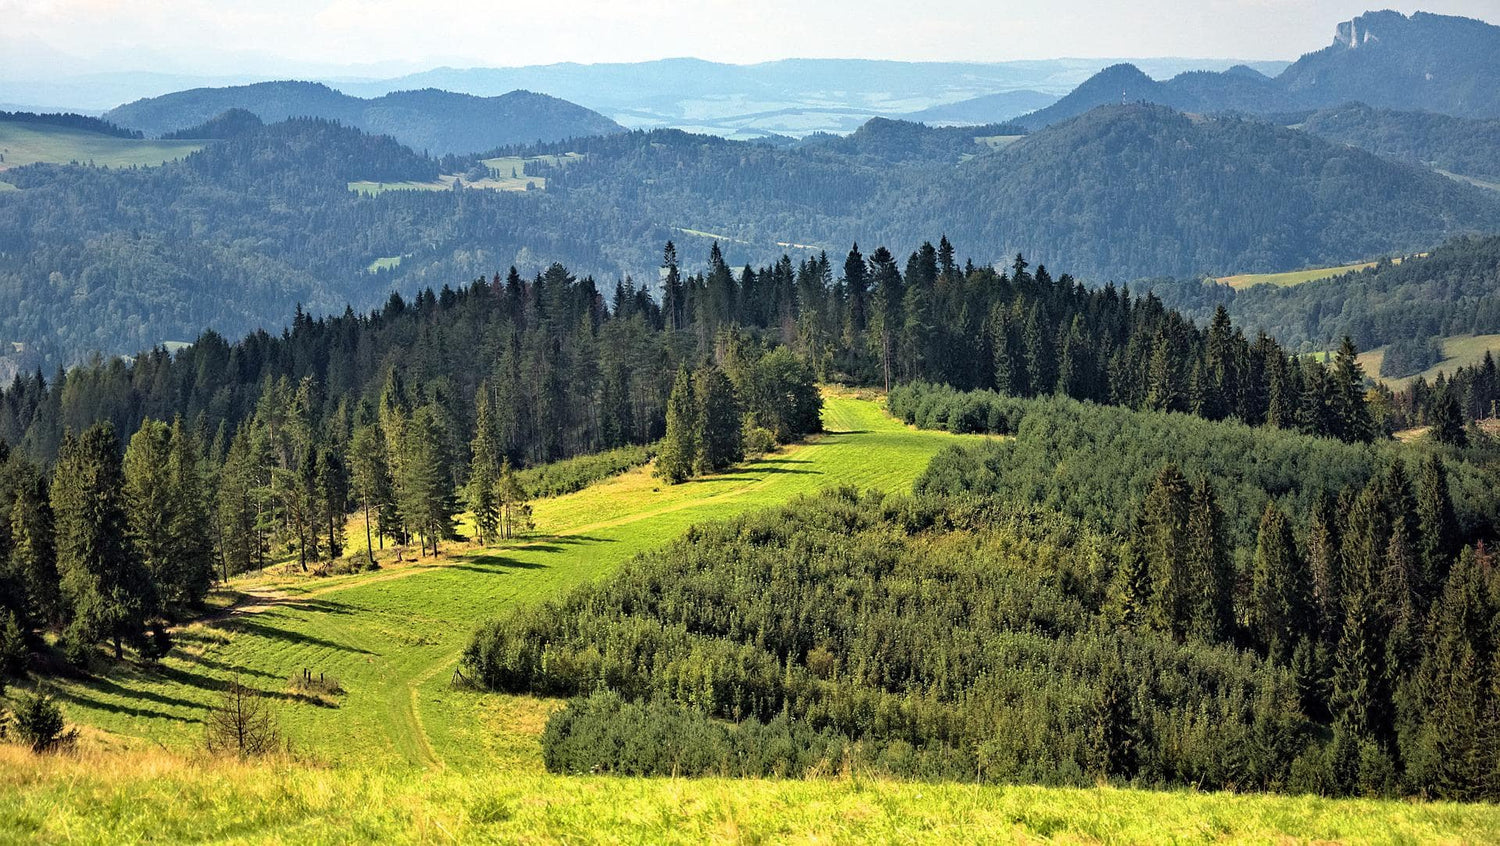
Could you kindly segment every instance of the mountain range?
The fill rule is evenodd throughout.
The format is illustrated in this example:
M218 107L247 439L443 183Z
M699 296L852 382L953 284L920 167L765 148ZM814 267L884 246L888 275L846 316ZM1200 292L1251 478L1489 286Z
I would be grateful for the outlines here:
M1428 111L1468 118L1500 118L1500 27L1473 19L1418 12L1408 17L1395 11L1369 12L1338 25L1332 45L1304 56L1272 78L1249 66L1237 66L1221 72L1191 71L1158 82L1134 65L1122 63L1104 69L1053 104L1017 120L1034 129L1077 115L1103 104L1143 101L1197 113L1234 111L1259 114L1334 107L1353 101L1384 108Z
M295 117L328 118L373 134L389 135L408 146L437 155L483 152L501 147L624 131L622 126L596 112L554 97L520 90L489 98L432 89L400 91L369 99L350 96L317 82L282 81L221 88L200 88L137 101L110 110L104 117L111 123L152 136L162 136L204 124L231 109L245 110L268 123Z

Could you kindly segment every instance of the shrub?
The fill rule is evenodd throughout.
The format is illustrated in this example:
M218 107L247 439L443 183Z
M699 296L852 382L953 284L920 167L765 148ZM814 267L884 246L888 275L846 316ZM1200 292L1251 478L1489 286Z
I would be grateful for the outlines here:
M60 706L48 695L39 689L30 693L21 694L12 716L12 727L18 740L31 748L33 752L40 753L71 745L76 738L76 730L65 732L65 722Z

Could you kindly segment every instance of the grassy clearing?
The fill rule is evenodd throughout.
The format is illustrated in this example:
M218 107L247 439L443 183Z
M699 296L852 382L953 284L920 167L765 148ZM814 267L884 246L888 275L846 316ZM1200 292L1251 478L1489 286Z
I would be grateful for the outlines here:
M382 270L393 269L399 266L403 260L403 256L390 256L377 258L367 266L367 272L374 273Z
M1301 840L1349 842L1495 842L1500 836L1500 814L1494 807L1147 791L901 783L848 777L819 781L746 781L559 777L505 772L405 774L365 769L191 761L160 751L133 755L30 758L15 748L0 749L0 829L15 840L90 843L211 841L325 843L366 842L846 843L1105 842L1289 842L1288 831Z
M90 163L109 167L156 166L185 156L202 148L204 142L125 139L72 128L0 122L0 170L35 163Z
M525 164L534 161L542 161L554 166L565 166L583 159L584 155L576 153L567 154L530 157L500 157L483 160L483 164L499 172L499 177L472 181L455 174L440 175L437 180L429 182L407 181L397 182L356 181L348 183L348 189L365 195L376 196L389 191L407 190L428 191L452 190L456 182L462 180L465 188L506 191L544 190L547 182L545 177L524 175Z
M1246 289L1257 285L1268 284L1280 287L1288 287L1302 284L1376 266L1377 261L1370 261L1341 266L1309 269L1288 272L1261 274L1244 274L1221 277L1215 280L1238 290ZM1393 263L1400 263L1402 259L1398 257L1393 259Z
M1367 374L1394 389L1404 388L1420 376L1431 383L1441 371L1450 375L1460 367L1479 364L1487 351L1500 356L1500 334L1484 335L1465 335L1451 336L1443 339L1444 360L1418 374L1394 379L1382 379L1378 376L1386 348L1380 347L1360 354L1357 359Z
M107 746L158 744L185 750L199 745L202 717L233 675L277 698L282 726L298 751L327 762L480 768L494 765L496 757L516 760L517 743L535 761L535 739L549 705L455 689L451 684L458 657L477 623L516 603L537 601L609 572L630 556L669 541L692 524L782 502L830 484L905 489L951 435L910 430L887 417L876 400L830 395L824 418L830 433L721 475L664 487L642 467L571 495L536 502L537 536L503 547L480 550L449 547L456 553L434 561L396 563L388 557L380 571L317 579L275 574L236 580L232 587L246 595L245 608L226 619L189 626L180 633L181 648L158 668L126 666L94 680L60 680L54 685L70 720L91 727L92 740ZM331 707L292 689L290 678L304 669L338 678L346 692ZM495 729L520 723L531 727L517 736ZM363 541L362 524L350 541Z

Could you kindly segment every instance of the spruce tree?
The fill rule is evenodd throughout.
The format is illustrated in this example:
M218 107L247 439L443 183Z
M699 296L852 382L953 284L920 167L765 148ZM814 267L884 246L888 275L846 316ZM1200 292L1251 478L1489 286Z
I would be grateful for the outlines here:
M1251 628L1259 644L1277 662L1286 663L1305 638L1315 634L1311 592L1306 576L1307 570L1299 559L1290 523L1285 514L1273 503L1268 503L1260 524L1254 559L1249 614Z
M698 462L696 432L698 428L698 409L692 379L685 367L680 367L669 396L666 412L666 432L658 451L654 473L669 484L677 484L691 477Z
M9 567L25 597L16 597L26 605L25 617L29 623L44 626L61 623L63 614L55 552L55 540L52 511L45 479L30 466L20 472L16 487L16 495L7 519L10 527Z
M171 514L167 525L177 576L175 601L195 607L206 597L215 577L215 566L209 496L204 476L204 462L196 437L185 429L179 416L173 423L170 432L170 452L167 471L171 494Z
M171 530L174 502L168 463L171 450L171 432L163 422L147 419L132 437L123 459L124 501L130 540L137 558L144 565L156 587L156 596L166 606L174 605L182 600L178 567Z
M1415 495L1420 534L1419 549L1419 571L1416 588L1424 609L1435 598L1440 587L1445 580L1459 540L1457 522L1449 490L1445 465L1439 455L1431 454L1422 462L1418 476Z
M1233 608L1234 572L1223 530L1223 518L1213 486L1207 479L1201 479L1191 488L1187 546L1189 633L1211 644L1232 635L1234 627Z
M1343 574L1340 529L1338 511L1333 498L1325 491L1319 491L1315 498L1308 520L1306 551L1318 624L1327 643L1335 641L1342 629L1344 617L1343 602Z
M101 422L77 437L65 435L54 471L51 495L56 535L56 552L63 604L68 620L66 635L70 659L84 658L86 647L105 639L112 642L116 659L123 657L123 643L142 644L147 617L157 605L150 574L138 559L131 544L125 508L119 444L111 424Z
M484 544L495 541L500 514L497 498L499 451L490 416L489 389L483 383L476 397L475 426L471 447L471 461L466 493L467 505L474 521L479 543Z
M1158 474L1142 505L1140 524L1140 547L1145 560L1151 592L1145 619L1152 628L1178 636L1185 633L1188 620L1188 600L1191 587L1187 549L1192 508L1192 493L1189 485L1175 464L1167 464Z
M694 471L699 474L718 472L743 459L741 414L732 383L719 367L710 365L703 368L694 377L694 398L696 407L694 436L696 460Z

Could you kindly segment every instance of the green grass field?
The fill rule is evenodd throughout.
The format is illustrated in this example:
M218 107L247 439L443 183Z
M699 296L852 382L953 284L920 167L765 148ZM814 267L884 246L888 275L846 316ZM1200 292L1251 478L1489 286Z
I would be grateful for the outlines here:
M197 141L173 141L124 139L88 131L53 126L0 122L0 170L35 163L62 163L79 162L111 167L154 166L183 157L202 148L204 143Z
M719 476L675 486L662 486L642 468L571 495L536 503L537 536L491 550L460 549L436 561L388 565L379 571L317 579L282 573L246 577L231 586L245 601L233 612L183 630L180 649L158 669L124 668L90 680L57 681L54 688L70 720L84 728L78 755L36 758L14 747L0 746L0 841L100 843L201 840L240 842L847 842L1178 841L1282 841L1287 831L1306 838L1376 842L1493 842L1500 837L1500 812L1493 807L1100 789L1090 790L893 782L850 774L813 781L748 781L561 777L544 772L537 738L557 701L479 693L451 685L460 652L478 622L519 603L533 602L608 573L632 555L674 539L692 524L778 504L833 483L906 490L935 452L958 436L910 429L886 416L879 399L830 394L823 417L829 433ZM272 695L293 751L292 759L244 764L203 758L199 723L223 682L234 676ZM301 699L287 682L304 668L336 676L346 691L332 706Z
M121 756L52 757L40 761L13 747L0 748L0 840L110 844L127 842L426 843L962 843L1329 843L1494 843L1500 836L1500 813L1490 806L1129 790L987 786L895 782L850 776L812 781L570 777L498 769L469 773L441 770L417 776L405 771L186 761L160 752Z

